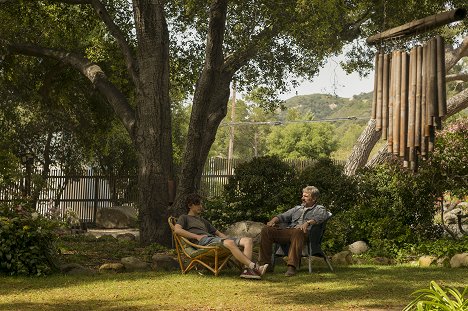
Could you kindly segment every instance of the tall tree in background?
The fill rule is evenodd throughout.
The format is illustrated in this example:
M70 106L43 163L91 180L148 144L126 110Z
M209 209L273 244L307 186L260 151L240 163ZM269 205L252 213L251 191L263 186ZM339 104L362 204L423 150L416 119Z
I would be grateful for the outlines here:
M329 55L339 53L345 44L359 37L362 29L372 31L372 27L382 24L383 16L373 0L346 1L342 0L324 1L320 0L282 1L280 6L275 1L255 0L170 1L132 0L130 8L128 1L72 0L44 1L17 1L3 0L0 5L0 37L2 54L47 58L74 68L90 81L92 86L105 98L125 127L137 152L141 241L146 244L154 242L170 245L170 234L166 222L169 213L182 213L184 195L199 189L202 169L220 123L226 114L231 82L235 74L238 87L248 90L254 86L264 86L266 95L274 95L287 89L286 78L303 77L311 79ZM178 181L177 194L172 209L168 208L170 201L168 187L174 179L170 91L173 87L183 91L192 99L191 116ZM443 10L446 3L414 3L401 0L391 4L403 8L402 15L392 15L393 19L410 19ZM93 36L83 31L82 26L100 20L102 28L92 28ZM102 44L114 53L100 53ZM124 77L129 83L119 83Z

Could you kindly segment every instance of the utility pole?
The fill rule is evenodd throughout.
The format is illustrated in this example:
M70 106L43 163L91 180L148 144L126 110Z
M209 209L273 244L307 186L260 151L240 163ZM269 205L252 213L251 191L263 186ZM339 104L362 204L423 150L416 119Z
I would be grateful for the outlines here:
M231 124L230 127L229 143L228 152L228 159L229 163L231 161L233 157L234 137L234 128L235 128L233 124ZM235 116L236 100L236 83L234 79L232 86L232 96L231 117L231 123L236 121L235 120Z
M233 175L233 158L234 136L234 124L231 124L230 127L229 141L228 152L228 173L229 175ZM235 80L233 80L232 89L232 96L231 117L231 123L233 123L235 119L236 97L236 84Z

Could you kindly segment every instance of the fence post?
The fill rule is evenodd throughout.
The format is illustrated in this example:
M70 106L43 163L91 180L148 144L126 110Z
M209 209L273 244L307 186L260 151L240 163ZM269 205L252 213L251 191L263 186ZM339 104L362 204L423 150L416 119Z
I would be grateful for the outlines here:
M94 176L94 200L93 213L93 217L92 221L95 225L96 222L97 212L98 205L99 187L99 176Z

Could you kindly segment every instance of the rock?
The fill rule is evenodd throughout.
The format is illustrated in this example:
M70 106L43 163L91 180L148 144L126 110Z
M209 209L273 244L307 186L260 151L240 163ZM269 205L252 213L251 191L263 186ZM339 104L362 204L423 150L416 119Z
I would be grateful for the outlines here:
M369 246L363 241L356 241L348 246L349 251L351 251L351 253L357 255L361 254L365 252L369 249Z
M349 265L353 263L352 253L350 251L346 250L344 251L342 251L332 256L332 261L334 264L341 265Z
M428 267L434 264L436 264L437 257L433 256L421 256L418 261L418 265L421 267Z
M452 268L467 267L468 267L468 253L460 253L462 254L457 254L453 256L450 260L450 265Z
M249 237L253 239L254 244L259 244L260 240L260 235L261 231L265 224L259 222L247 221L240 221L242 222L237 222L228 227L225 234L231 237Z
M131 241L135 241L136 239L135 235L131 233L122 233L124 234L119 234L115 237L119 240Z
M114 229L131 228L137 226L137 214L135 209L131 207L125 206L117 206L115 207L106 207L98 209L96 217L96 226L100 228Z
M100 266L99 269L100 272L122 272L125 270L125 266L121 263L107 263Z
M392 264L392 261L389 259L385 257L376 257L372 259L375 264L382 265L388 265Z
M150 265L146 262L134 257L126 257L121 259L121 262L124 266L126 271L143 271L148 270L150 269Z
M94 270L80 265L75 263L68 263L70 264L65 264L61 266L60 267L61 272L68 275L95 275L97 272Z
M438 258L436 262L438 267L450 267L450 258L446 256L443 257L439 258Z
M164 254L155 254L152 256L152 260L151 269L157 271L172 271L180 269L180 267L178 261L171 256Z

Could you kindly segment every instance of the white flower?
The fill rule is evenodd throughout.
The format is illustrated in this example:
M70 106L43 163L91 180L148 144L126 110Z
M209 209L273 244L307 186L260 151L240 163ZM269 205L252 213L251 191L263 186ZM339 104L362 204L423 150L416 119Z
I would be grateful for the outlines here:
M35 220L38 218L39 214L37 212L33 212L31 215L32 219Z

